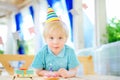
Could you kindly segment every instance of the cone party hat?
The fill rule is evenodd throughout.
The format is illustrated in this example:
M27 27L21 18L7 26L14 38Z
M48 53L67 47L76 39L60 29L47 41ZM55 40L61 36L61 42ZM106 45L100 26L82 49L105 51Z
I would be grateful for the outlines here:
M46 23L54 21L60 21L58 17L54 11L50 6L48 9L47 16L47 18Z

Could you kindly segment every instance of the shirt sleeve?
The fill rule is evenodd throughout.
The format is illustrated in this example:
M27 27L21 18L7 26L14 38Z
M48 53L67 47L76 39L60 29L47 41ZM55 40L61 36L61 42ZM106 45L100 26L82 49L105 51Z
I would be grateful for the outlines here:
M32 67L36 69L43 69L44 67L44 57L43 52L39 52L35 57L32 63Z
M68 55L69 53L68 62L68 69L75 68L78 66L79 66L79 61L73 49L70 49Z

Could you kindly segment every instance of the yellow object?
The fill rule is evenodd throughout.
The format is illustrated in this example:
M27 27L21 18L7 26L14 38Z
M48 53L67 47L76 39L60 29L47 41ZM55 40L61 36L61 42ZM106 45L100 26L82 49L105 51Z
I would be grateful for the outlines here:
M83 66L83 71L85 72L82 72L86 75L91 74L95 74L94 69L93 59L92 56L78 56L78 58L80 62Z
M0 54L0 61L1 63L9 74L12 75L14 74L14 69L9 62L12 61L25 61L25 62L21 67L21 68L28 69L30 66L34 57L34 55L25 55L11 54Z
M59 78L57 77L45 77L44 80L59 80Z

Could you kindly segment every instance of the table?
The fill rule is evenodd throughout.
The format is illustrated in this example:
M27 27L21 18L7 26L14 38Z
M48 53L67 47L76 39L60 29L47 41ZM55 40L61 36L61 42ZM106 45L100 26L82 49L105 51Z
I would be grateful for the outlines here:
M104 75L85 75L83 76L71 78L65 78L67 79L63 78L60 78L60 80L120 80L120 76L112 76L108 75L110 76ZM31 78L15 78L12 76L0 76L0 80L44 80L44 78L43 77L35 76Z

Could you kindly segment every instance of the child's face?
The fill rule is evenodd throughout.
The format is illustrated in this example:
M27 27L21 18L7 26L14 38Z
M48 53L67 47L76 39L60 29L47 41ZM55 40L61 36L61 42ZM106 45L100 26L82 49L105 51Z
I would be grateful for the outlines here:
M66 41L66 38L63 33L59 33L59 31L54 31L48 35L46 39L46 43L47 43L49 47L55 55L59 54L59 53L62 49L63 48Z

